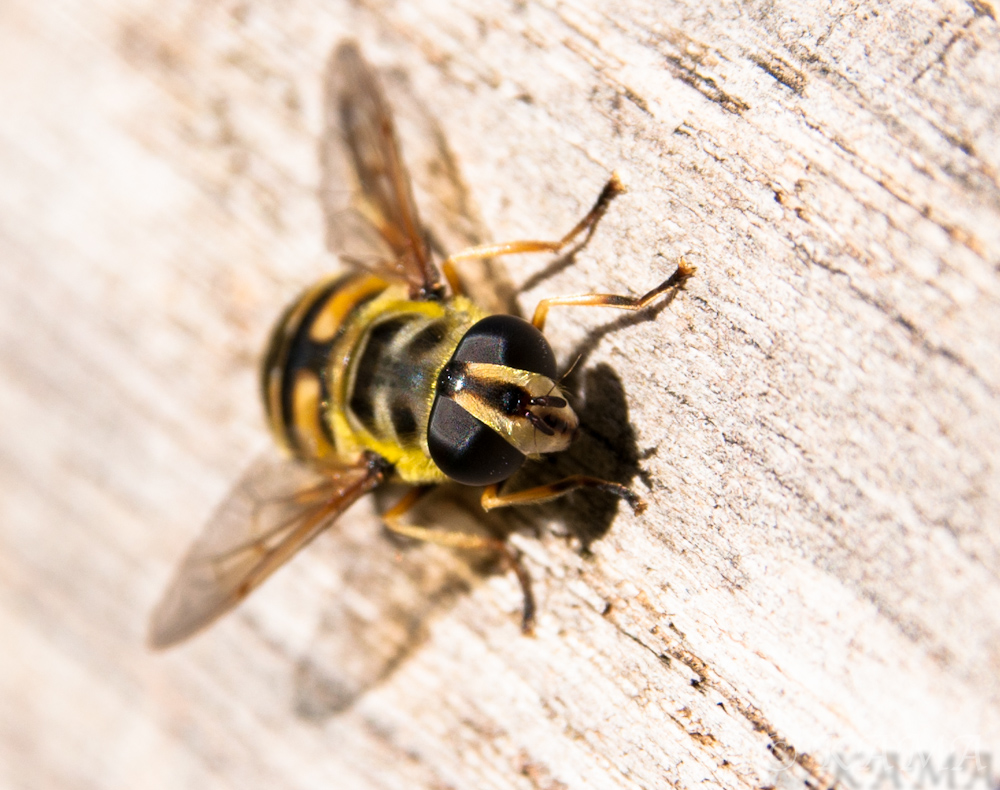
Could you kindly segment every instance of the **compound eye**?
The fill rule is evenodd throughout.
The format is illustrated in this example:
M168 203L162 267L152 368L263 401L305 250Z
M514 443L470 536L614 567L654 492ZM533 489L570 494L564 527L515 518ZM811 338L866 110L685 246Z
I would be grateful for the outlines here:
M428 442L431 459L448 477L466 485L481 486L501 482L515 473L525 461L525 455L501 435L449 398L438 394L433 405L428 426ZM482 319L471 327L463 337L449 363L487 363L540 374L553 379L556 374L556 361L550 345L541 332L529 322L515 316L499 314Z
M499 314L487 317L474 324L465 334L457 347L452 359L457 362L489 363L541 374L553 380L556 376L556 360L550 345L542 333L528 321L512 315Z
M473 486L483 486L501 482L515 473L525 461L525 456L496 432L448 398L437 397L430 416L428 431L428 444L432 460L448 477L462 484Z

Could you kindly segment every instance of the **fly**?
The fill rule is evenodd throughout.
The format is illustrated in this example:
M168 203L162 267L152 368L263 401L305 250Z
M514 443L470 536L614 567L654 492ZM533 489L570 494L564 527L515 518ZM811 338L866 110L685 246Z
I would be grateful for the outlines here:
M529 459L568 449L579 421L560 385L555 355L543 332L550 307L599 306L639 310L684 284L695 270L682 260L671 277L643 296L593 294L544 298L529 321L509 314L488 314L464 293L455 268L463 261L523 253L558 253L573 243L586 243L612 201L625 190L613 174L588 214L558 241L516 241L475 246L447 257L438 265L419 219L395 134L392 115L377 78L352 41L340 44L331 58L325 96L328 126L340 129L353 183L351 206L342 214L341 254L349 271L317 283L289 306L277 324L264 357L261 380L267 421L284 457L255 464L219 508L184 559L152 616L148 641L155 649L170 646L201 630L237 604L362 497L389 481L413 486L382 518L387 528L399 534L452 547L495 550L516 574L524 591L523 630L531 631L535 611L529 578L516 550L504 540L406 523L406 514L434 485L448 481L484 488L480 502L485 509L550 501L583 487L614 493L640 514L646 506L629 488L585 474L510 493L502 485Z

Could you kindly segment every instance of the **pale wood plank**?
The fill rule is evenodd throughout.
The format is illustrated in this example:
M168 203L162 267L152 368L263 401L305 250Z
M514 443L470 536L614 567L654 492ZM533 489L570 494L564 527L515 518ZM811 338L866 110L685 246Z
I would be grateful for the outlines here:
M1000 743L1000 533L998 265L1000 261L1000 39L993 2L847 4L601 3L142 3L106 2L79 7L9 2L0 13L0 265L3 441L0 445L0 785L14 787L697 787L817 786L833 782L832 756L852 753L851 771L877 753L960 755ZM540 540L520 534L542 605L537 637L519 637L517 585L505 575L482 575L445 551L390 544L365 505L210 633L163 657L142 647L146 616L189 539L265 440L256 399L256 358L273 319L297 290L331 268L316 198L321 70L335 42L356 37L390 85L428 218L447 243L563 233L586 208L612 169L630 183L587 249L565 268L525 257L506 266L524 312L546 295L595 289L639 292L668 274L681 253L700 267L687 292L646 322L569 309L552 314L549 333L564 360L582 350L590 432L565 468L639 468L633 483L652 506L640 519L585 498L511 523L544 529ZM438 123L468 192L456 195L426 175L428 116ZM573 535L610 526L585 555Z

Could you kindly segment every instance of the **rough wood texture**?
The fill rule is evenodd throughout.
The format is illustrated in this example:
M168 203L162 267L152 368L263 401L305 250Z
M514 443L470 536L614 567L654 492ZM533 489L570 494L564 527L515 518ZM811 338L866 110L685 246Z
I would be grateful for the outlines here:
M1000 38L994 1L868 3L570 2L115 2L57 5L14 0L0 8L0 415L0 785L17 788L144 787L606 788L820 786L836 782L839 754L856 786L871 786L888 751L904 764L926 751L934 766L1000 745L1000 89ZM667 275L682 252L700 268L688 291L643 321L585 309L554 312L549 333L563 361L584 352L578 377L590 430L565 465L629 476L651 508L639 519L593 496L508 520L535 576L541 612L536 638L520 637L514 579L436 549L391 544L367 503L210 632L163 656L142 647L147 615L189 540L265 441L256 394L256 358L273 320L297 290L332 268L317 200L321 70L336 41L354 36L391 87L428 220L469 239L557 235L571 226L615 168L630 184L586 249L565 265L525 257L506 264L523 311L545 295L596 289L638 292ZM433 163L450 162L467 189L449 194L435 187ZM444 138L420 135L420 114L438 122Z

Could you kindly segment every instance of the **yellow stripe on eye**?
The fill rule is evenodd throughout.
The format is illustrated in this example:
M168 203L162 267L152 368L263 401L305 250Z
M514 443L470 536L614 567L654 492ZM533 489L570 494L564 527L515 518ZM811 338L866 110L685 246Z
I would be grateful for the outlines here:
M463 363L461 371L447 396L472 415L491 428L524 454L535 455L566 450L578 425L578 420L554 381L540 374L488 363ZM511 396L523 399L523 403L513 404L506 399ZM540 430L537 423L543 419L548 430ZM511 411L513 405L522 411Z

